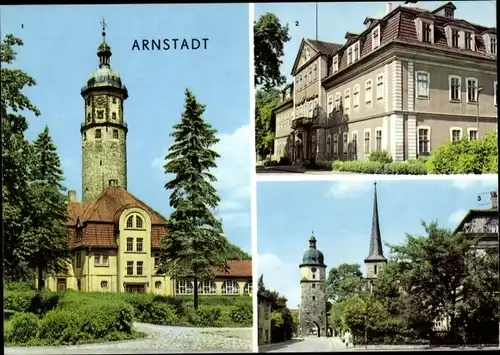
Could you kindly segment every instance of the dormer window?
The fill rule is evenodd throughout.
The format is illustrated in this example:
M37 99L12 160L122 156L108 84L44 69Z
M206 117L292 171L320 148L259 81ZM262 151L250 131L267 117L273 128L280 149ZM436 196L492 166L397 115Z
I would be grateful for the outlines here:
M469 32L465 32L465 49L472 50L473 48L473 33Z
M459 31L454 29L453 28L451 37L452 47L457 48L459 47Z
M496 55L497 53L497 38L495 36L491 36L490 39L490 54Z
M432 34L432 26L431 24L427 22L423 22L422 27L422 41L425 42L431 42Z
M333 66L333 73L335 73L339 70L338 55L335 55L333 59L332 68Z
M359 42L358 42L354 44L354 56L353 61L357 61L359 58L360 57Z
M380 34L379 32L380 28L378 25L372 32L372 50L378 48L380 45Z
M452 9L448 7L446 7L444 13L445 17L449 18L453 18L454 17L454 13L453 9Z
M347 64L351 64L353 60L352 59L352 47L350 47L348 48L347 59Z

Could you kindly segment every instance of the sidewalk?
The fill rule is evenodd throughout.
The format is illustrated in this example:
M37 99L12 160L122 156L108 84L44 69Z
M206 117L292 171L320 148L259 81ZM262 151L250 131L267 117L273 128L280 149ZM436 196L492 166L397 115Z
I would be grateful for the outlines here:
M294 338L292 339L284 342L267 344L258 346L258 352L267 352L282 348L288 345L303 341L303 339L301 338Z
M329 337L332 347L333 351L344 351L346 350L345 345L339 337L331 337L330 339Z

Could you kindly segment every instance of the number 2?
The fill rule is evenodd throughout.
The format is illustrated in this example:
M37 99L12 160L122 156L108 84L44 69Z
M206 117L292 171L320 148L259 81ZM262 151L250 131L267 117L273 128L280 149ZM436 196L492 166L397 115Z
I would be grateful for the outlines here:
M295 21L295 26L299 26L299 21Z

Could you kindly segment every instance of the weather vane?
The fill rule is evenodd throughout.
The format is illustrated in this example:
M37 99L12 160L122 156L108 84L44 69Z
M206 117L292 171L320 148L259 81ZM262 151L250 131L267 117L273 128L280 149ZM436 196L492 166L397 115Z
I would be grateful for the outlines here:
M102 26L102 32L103 40L105 40L106 33L105 30L107 26L104 17L100 23Z

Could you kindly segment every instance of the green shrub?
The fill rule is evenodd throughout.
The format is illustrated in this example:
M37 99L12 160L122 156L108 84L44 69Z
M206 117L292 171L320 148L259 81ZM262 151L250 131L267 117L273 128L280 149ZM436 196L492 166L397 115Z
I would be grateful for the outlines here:
M307 169L312 170L331 171L332 169L332 161L317 161L313 159L309 160L311 161L306 161L304 164L304 168Z
M386 164L387 163L392 163L393 161L392 156L390 156L387 150L383 150L379 151L374 151L369 154L368 160L382 163Z
M242 304L235 306L234 307L231 311L231 319L233 323L240 326L251 327L253 324L253 306L250 302L250 304Z
M21 292L30 291L34 291L36 290L34 282L22 281L5 281L4 284L4 291L12 291Z
M171 305L167 303L161 302L152 302L148 307L144 309L142 314L136 318L140 318L140 321L154 324L163 325L169 325L176 324L177 316L175 312L175 308Z
M45 292L37 293L31 298L30 304L28 308L28 312L34 313L40 315L46 314L49 311L57 307L59 302L62 298L64 294L63 293Z
M224 311L224 307L220 306L205 306L203 305L198 308L197 315L196 326L205 327L215 327L220 326L219 321Z
M288 165L292 165L290 164L292 163L290 158L288 157L281 157L278 164L282 166Z
M91 303L85 303L79 306L72 307L68 304L63 308L57 308L48 312L42 320L40 327L40 338L56 344L75 344L88 342L94 339L103 339L116 332L132 334L133 310L132 306L124 302L114 302L103 300L96 300Z
M263 166L266 167L276 166L279 165L279 162L275 160L270 159L266 159L268 160L265 160Z
M35 295L35 291L4 291L4 309L13 311L18 312L27 312L31 304L32 300Z
M336 161L332 163L333 170L338 171L367 174L378 174L401 175L423 175L427 174L426 164L420 160L412 160L414 161L402 162L382 163L378 161Z
M475 174L498 173L498 143L496 134L487 134L483 139L477 140L473 140L463 139L459 141L446 143L438 147L434 151L427 163L427 167L430 173L437 174Z
M31 313L16 313L10 320L5 331L5 341L7 342L21 344L26 343L32 338L36 338L39 332L40 328L40 322L37 316Z

